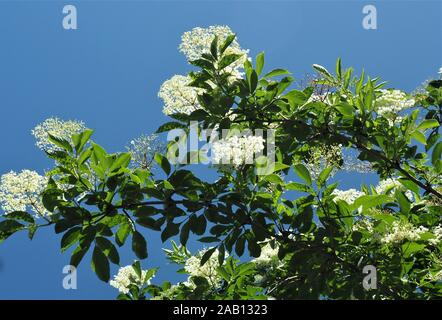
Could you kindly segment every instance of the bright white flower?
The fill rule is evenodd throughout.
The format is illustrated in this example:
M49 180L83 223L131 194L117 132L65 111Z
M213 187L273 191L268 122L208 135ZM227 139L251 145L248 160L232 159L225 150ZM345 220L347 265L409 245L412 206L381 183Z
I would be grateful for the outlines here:
M434 245L438 245L442 239L442 225L437 225L432 231L435 237L428 240L428 242Z
M158 141L158 137L155 133L151 135L142 135L137 138L132 140L126 148L131 155L131 160L134 166L139 167L146 169L150 167L154 156L156 152L160 152L163 148L163 145Z
M256 264L261 266L265 266L270 264L275 261L274 257L277 257L279 249L276 245L273 249L270 244L271 243L266 243L265 245L261 247L261 253L259 257L252 259L252 261Z
M405 240L412 241L416 241L420 239L422 234L428 232L428 228L422 226L414 227L411 223L402 221L394 221L390 229L381 239L381 243L391 244L400 243Z
M49 141L48 133L55 137L69 141L71 141L72 135L77 134L85 130L86 128L83 122L70 120L68 121L61 120L55 117L47 119L43 122L37 125L31 132L36 139L36 145L42 150L50 152L57 151L61 150L61 149Z
M27 211L28 209L32 211L38 216L46 216L50 215L43 206L41 199L41 193L47 187L48 178L40 175L37 172L28 170L23 170L19 173L12 171L1 176L0 185L0 206L5 213L6 214L16 211Z
M441 67L438 72L442 77L442 67Z
M384 180L381 180L377 186L375 187L376 193L381 194L385 194L394 193L394 191L398 189L401 190L405 190L405 188L400 182L400 181L395 178L388 178ZM412 192L408 189L405 193L405 194L410 201L413 201L414 197Z
M389 119L394 123L400 122L399 112L406 109L411 108L415 105L415 101L413 98L409 98L407 94L399 90L387 90L381 89L380 93L376 99L375 104L375 108L377 113L385 118Z
M354 231L367 231L370 233L374 233L374 226L372 221L367 219L360 219L354 222L352 229Z
M196 60L201 58L203 54L207 54L210 53L210 46L216 35L218 38L218 44L221 45L229 35L235 34L228 26L211 26L207 28L202 28L198 27L186 32L182 35L181 42L179 49L186 57L188 61ZM231 71L242 67L247 58L248 50L243 50L240 46L235 38L225 52L224 55L233 54L239 54L244 56L237 60L230 66Z
M321 144L321 145L312 146L304 163L307 168L314 179L318 178L320 173L327 167L333 167L330 177L334 176L338 168L341 169L342 155L342 144L337 144L325 145Z
M151 280L154 276L146 280L147 270L141 270L141 277L138 276L135 270L132 265L131 265L120 268L118 272L114 277L115 278L108 283L117 289L122 293L126 294L129 293L130 287L131 285L135 285L140 288L145 285L149 285Z
M258 154L264 150L264 144L265 140L260 136L243 136L239 137L235 135L226 139L222 139L212 143L212 164L230 164L237 168L238 167L244 164L252 164L255 153Z
M197 99L198 95L204 92L204 89L188 86L192 79L188 76L176 75L162 84L158 93L158 97L162 99L164 103L163 109L163 113L167 115L178 113L190 114L194 111L201 108L201 107Z
M202 267L201 264L201 259L207 250L202 250L195 255L187 259L184 266L185 271L191 276L202 277L206 278L211 285L217 285L221 281L221 277L218 274L217 269L219 266L218 258L219 254L219 250L215 250L211 256Z
M351 189L345 190L341 190L337 189L333 190L332 195L334 195L335 196L333 200L333 201L337 202L335 201L341 200L346 202L349 204L353 204L356 199L364 195L364 193L355 189Z

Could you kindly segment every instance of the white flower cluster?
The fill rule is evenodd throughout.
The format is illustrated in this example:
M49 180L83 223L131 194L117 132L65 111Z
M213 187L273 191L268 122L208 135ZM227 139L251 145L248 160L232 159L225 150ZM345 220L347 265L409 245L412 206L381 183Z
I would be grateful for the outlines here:
M28 209L33 211L38 216L46 216L51 214L45 210L41 200L41 193L45 188L48 181L47 177L41 176L36 171L23 170L19 173L12 171L1 176L0 185L0 206L5 213L6 214L16 211L25 211Z
M131 140L130 144L126 148L131 155L131 160L134 166L139 167L144 169L148 169L151 165L154 156L156 152L161 152L164 146L158 141L158 137L155 133L150 135L142 135L135 139Z
M422 234L427 232L430 230L424 226L414 227L410 222L398 221L394 221L389 231L381 238L381 242L387 244L391 244L400 243L405 240L412 241L416 241L420 239Z
M265 245L261 247L261 253L259 257L252 259L252 263L253 262L259 266L267 266L275 262L275 257L277 257L278 253L279 250L277 245L276 244L274 248L271 247L270 243L266 243Z
M71 141L72 135L77 134L85 130L86 128L83 122L70 120L66 121L61 120L55 117L47 119L43 122L39 124L31 131L36 139L36 146L45 151L51 152L60 150L60 148L53 144L49 139L48 133L49 134L55 137L69 141Z
M428 242L434 245L438 245L442 240L442 225L439 225L433 228L435 229L431 230L435 237L428 240Z
M194 111L201 108L201 107L196 97L204 91L204 89L188 86L192 79L188 76L176 75L162 84L158 93L158 97L164 101L163 112L166 115L177 113L190 114Z
M264 144L265 140L260 136L243 136L239 137L235 135L234 136L216 141L212 143L212 164L230 164L237 168L244 164L253 164L254 155L258 154L264 150Z
M398 189L401 190L405 190L405 187L395 178L388 178L384 180L381 180L375 188L376 193L381 194L387 194L393 192ZM411 202L414 198L413 193L409 190L408 189L405 193L406 196Z
M233 35L235 33L227 26L218 26L210 26L207 28L198 27L186 32L182 35L181 42L179 49L186 57L188 61L196 60L201 58L203 54L207 54L210 53L210 46L216 35L218 38L218 45L223 43L229 35ZM239 54L243 56L233 63L230 67L234 70L242 67L247 58L248 50L243 50L240 46L236 39L235 39L226 50L224 54Z
M442 78L442 67L441 67L438 72Z
M380 90L380 95L376 99L375 104L376 112L383 117L388 119L394 123L400 121L401 117L398 115L400 111L413 107L416 103L414 99L407 96L407 94L399 90L385 90Z
M359 219L353 223L352 230L355 231L366 231L370 233L374 233L374 225L372 221L365 218L363 219Z
M364 195L364 193L353 188L352 189L344 190L335 189L331 194L335 196L333 200L334 201L342 200L349 204L353 204L356 199Z
M191 276L202 277L206 278L211 285L216 285L222 280L218 274L217 269L219 266L218 258L219 252L217 249L206 262L202 267L201 264L201 259L207 250L203 250L194 255L187 259L184 266L185 271Z
M130 292L129 291L132 284L140 288L145 285L149 285L152 277L147 279L146 280L147 270L141 270L141 277L138 276L135 270L132 265L128 265L130 266L121 267L118 271L117 275L114 276L114 279L109 282L109 284L117 289L122 293L126 294Z

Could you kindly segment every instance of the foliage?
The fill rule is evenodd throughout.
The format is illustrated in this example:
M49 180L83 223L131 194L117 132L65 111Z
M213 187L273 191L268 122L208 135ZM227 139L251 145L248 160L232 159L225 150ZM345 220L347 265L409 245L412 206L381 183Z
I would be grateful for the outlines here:
M264 54L257 55L254 67L249 59L244 59L244 74L239 76L236 68L227 68L243 56L226 50L236 37L229 36L220 42L216 36L211 43L209 52L190 62L197 69L189 73L189 88L204 89L197 94L198 108L188 113L170 113L174 121L160 127L160 132L176 128L188 130L190 121L197 121L199 128L275 129L276 160L274 173L258 175L255 164L234 165L228 170L215 166L220 178L214 183L206 182L182 165L172 165L165 155L158 153L152 158L163 171L154 175L149 167L130 167L131 153L109 153L100 145L90 140L93 131L85 130L68 139L53 137L49 140L57 147L45 152L55 163L41 197L47 216L47 223L39 225L26 212L8 212L0 223L0 242L19 230L28 230L32 236L37 228L52 225L61 238L62 251L73 248L70 264L78 266L87 252L92 251L92 268L101 280L110 281L110 263L120 265L119 248L128 243L138 259L146 259L151 249L143 233L143 228L159 232L163 242L173 238L181 243L167 253L171 260L182 265L189 278L187 282L173 285L167 282L160 286L151 284L119 297L130 299L153 297L160 299L319 299L425 299L442 297L442 236L440 232L442 193L442 143L439 132L442 121L442 80L431 80L425 90L414 97L399 95L399 99L414 99L413 106L399 118L386 111L385 96L382 101L382 112L378 112L377 99L386 92L378 78L353 75L353 69L343 69L339 58L334 75L322 66L313 65L320 76L303 88L291 89L294 80L287 70L277 69L264 73ZM339 146L344 150L353 149L360 160L368 162L381 179L395 178L386 188L362 187L360 193L351 200L338 197L337 184L328 182L330 176L341 164L330 162L315 175L304 162L315 151L316 147ZM215 268L216 284L208 278L192 275L185 269L186 261L196 256L202 265L209 262L213 254L219 265ZM378 275L378 289L364 290L362 268L367 265L375 265ZM185 247L190 236L196 236L200 242L212 246L201 254L191 255ZM328 89L321 99L314 98L320 87ZM297 175L297 181L288 181L288 175Z

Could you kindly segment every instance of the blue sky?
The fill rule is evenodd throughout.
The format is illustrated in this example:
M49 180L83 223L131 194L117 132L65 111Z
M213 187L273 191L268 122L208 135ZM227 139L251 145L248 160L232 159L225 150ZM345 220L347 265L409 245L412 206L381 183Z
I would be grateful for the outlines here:
M238 35L241 46L250 50L253 57L262 50L266 52L266 69L281 67L288 68L298 80L309 72L313 63L321 64L333 70L336 59L340 55L345 66L352 66L359 72L363 67L371 76L380 76L389 82L390 86L410 91L426 79L437 76L437 71L442 65L442 5L439 1L165 1L6 1L0 0L0 122L1 150L0 173L27 168L41 172L51 167L51 163L35 146L30 131L36 124L51 116L83 120L87 126L96 130L94 139L109 151L122 151L127 142L143 133L151 133L168 119L161 113L162 105L156 94L161 83L175 74L185 74L190 68L177 49L182 33L194 27L221 24L229 25ZM113 299L118 294L116 290L98 280L91 270L87 259L80 265L77 290L64 290L62 286L62 269L69 261L69 253L61 254L59 250L59 237L48 229L39 231L31 243L24 234L18 234L0 245L0 299ZM165 265L159 234L147 234L151 254L143 267L163 266L156 281L181 279L173 272L174 267ZM366 4L375 4L378 12L378 30L366 30L362 28L362 7ZM78 11L78 30L64 30L62 26L62 9L65 4L74 4ZM342 188L356 187L359 182L373 182L372 177L346 174L338 176ZM129 264L134 258L128 247L122 251L122 265Z

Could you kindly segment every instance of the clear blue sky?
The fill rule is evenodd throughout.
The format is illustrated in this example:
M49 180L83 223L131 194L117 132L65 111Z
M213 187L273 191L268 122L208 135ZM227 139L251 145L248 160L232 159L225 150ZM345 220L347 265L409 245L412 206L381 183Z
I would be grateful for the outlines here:
M227 23L237 34L242 47L250 49L253 56L263 50L266 54L266 68L284 67L290 70L298 79L308 72L312 63L319 63L333 69L336 58L341 55L344 66L352 65L358 72L364 67L369 74L389 81L391 86L411 91L426 79L437 76L437 71L442 65L442 5L439 1L142 1L0 1L0 126L1 146L0 173L27 168L42 172L52 164L35 146L30 131L36 124L51 116L67 119L80 119L96 131L95 139L110 151L120 151L132 138L144 133L150 133L168 119L161 113L162 103L157 97L157 91L162 82L175 74L184 74L189 68L184 58L177 50L181 34L194 27ZM59 250L59 237L50 230L40 230L32 243L24 234L18 234L0 245L0 299L48 299L113 299L118 294L116 290L98 280L90 269L88 258L83 261L79 271L78 290L65 291L62 287L62 269L69 261L69 253L61 254ZM163 266L156 280L178 280L171 266L165 266L158 234L147 234L151 255L143 267ZM62 9L65 4L75 4L78 11L78 30L67 31L62 28ZM364 30L362 26L362 7L366 4L375 4L378 11L378 30ZM338 177L342 188L356 187L360 181L371 182L370 178L345 174ZM123 254L122 265L131 263L133 256L127 247Z

